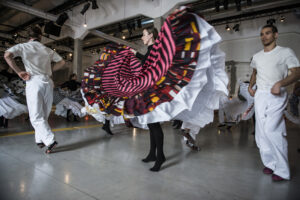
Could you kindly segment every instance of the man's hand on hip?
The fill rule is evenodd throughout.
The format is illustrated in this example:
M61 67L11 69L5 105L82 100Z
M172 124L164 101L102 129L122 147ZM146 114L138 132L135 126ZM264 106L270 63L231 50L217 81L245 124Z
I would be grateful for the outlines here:
M271 89L271 93L274 95L280 95L281 84L278 82L276 83L275 83Z
M19 77L25 81L31 80L30 79L30 73L25 71L22 71L18 73Z
M248 91L252 97L254 97L256 90L254 90L250 87L248 87Z

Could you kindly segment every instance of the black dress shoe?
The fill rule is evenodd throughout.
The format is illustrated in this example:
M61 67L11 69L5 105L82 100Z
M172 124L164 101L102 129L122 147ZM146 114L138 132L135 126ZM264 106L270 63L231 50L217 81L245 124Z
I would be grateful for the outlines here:
M36 143L36 145L40 148L44 148L46 145L42 142L40 143Z
M56 147L58 143L55 141L47 148L47 149L45 153L48 154L52 153L54 148Z

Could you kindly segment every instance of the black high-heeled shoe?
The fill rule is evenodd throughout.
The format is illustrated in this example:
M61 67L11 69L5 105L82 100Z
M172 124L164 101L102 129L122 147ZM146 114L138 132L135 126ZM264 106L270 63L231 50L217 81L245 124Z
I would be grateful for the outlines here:
M153 167L148 170L155 172L161 171L160 170L160 169L162 165L166 160L166 158L164 157L161 159L157 159Z
M102 129L106 131L106 133L110 135L114 135L111 131L109 126L103 126Z

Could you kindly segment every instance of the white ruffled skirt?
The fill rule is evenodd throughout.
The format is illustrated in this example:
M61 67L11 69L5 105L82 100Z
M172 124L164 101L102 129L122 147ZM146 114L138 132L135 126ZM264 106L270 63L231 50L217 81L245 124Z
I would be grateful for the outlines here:
M2 116L8 119L12 119L24 113L28 113L28 109L26 105L21 104L12 98L8 96L6 97L0 98L0 116Z
M67 116L67 110L71 110L75 116L83 117L87 114L80 111L84 107L77 102L71 100L67 98L64 98L63 100L59 102L56 106L55 113L56 115L61 116L66 118Z

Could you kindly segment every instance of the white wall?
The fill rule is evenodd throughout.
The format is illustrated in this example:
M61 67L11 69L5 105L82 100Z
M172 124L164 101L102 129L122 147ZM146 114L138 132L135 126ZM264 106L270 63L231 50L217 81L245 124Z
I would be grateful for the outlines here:
M221 47L227 53L226 60L234 60L238 61L245 62L249 61L253 54L254 54L263 48L259 36L261 27L266 24L266 20L269 18L262 18L249 21L242 21L240 27L240 32L229 31L229 32L225 30L225 25L221 25L215 27L217 31L221 36L223 40ZM278 45L290 47L295 51L296 55L300 56L300 49L298 44L296 44L300 42L300 19L295 17L294 13L290 13L285 15L286 17L286 21L282 23L277 21L276 25L279 31L279 37L277 43ZM232 26L235 24L228 24Z
M265 25L268 18L270 17L265 17L261 18L251 20L242 21L240 25L240 32L229 31L225 31L225 25L214 26L215 28L222 38L223 40L220 46L222 50L226 53L226 61L233 61L237 62L235 66L237 67L236 74L236 80L241 79L242 81L249 80L252 72L252 70L249 65L251 57L257 52L263 49L259 36L261 28ZM279 15L273 17L277 18L276 25L279 31L279 37L276 43L281 46L288 47L294 50L294 51L299 60L300 58L300 19L296 17L293 13L284 14L285 18L285 22L281 23L279 20ZM231 28L235 24L229 24Z

